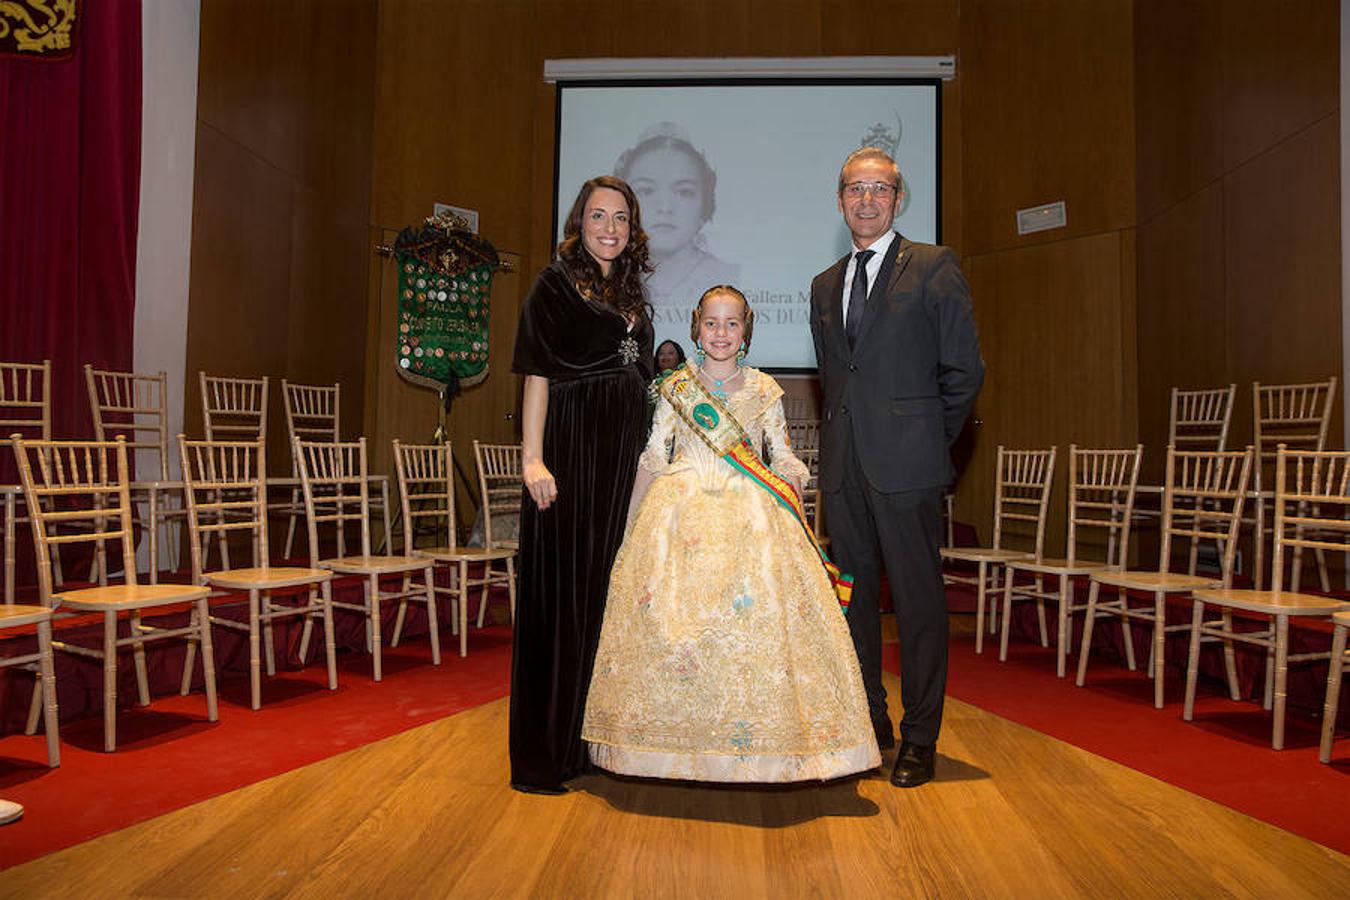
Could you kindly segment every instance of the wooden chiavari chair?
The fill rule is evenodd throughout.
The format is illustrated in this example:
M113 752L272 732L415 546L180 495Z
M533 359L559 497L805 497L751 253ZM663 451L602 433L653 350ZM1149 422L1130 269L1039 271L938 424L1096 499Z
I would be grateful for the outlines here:
M45 607L100 614L103 618L103 641L94 649L54 639L53 648L100 661L103 667L104 747L107 752L116 748L117 665L119 648L132 646L140 706L150 705L144 645L149 641L191 636L199 642L203 661L208 717L213 723L218 718L206 589L193 585L137 583L125 438L119 435L113 442L39 441L11 438L32 520L41 598ZM126 583L73 590L53 590L49 553L53 545L92 542L101 547L112 540L121 544ZM194 604L198 617L187 627L168 628L142 622L142 613L185 603ZM52 535L49 525L75 521L84 525L79 531ZM119 637L119 623L128 621L128 635Z
M206 440L256 441L266 439L269 377L249 378L210 376L199 370L199 379L204 431ZM222 530L218 535L218 544L223 568L230 568L227 534ZM210 547L202 546L202 553L207 554Z
M260 709L259 627L268 676L276 674L273 623L278 618L319 616L323 622L329 689L337 687L331 603L332 571L311 568L270 566L268 546L264 439L241 441L190 441L179 434L178 444L188 506L193 583L232 592L243 592L246 598L214 604L217 611L228 605L247 605L247 620L243 622L220 616L211 616L210 624L242 631L248 635L252 709ZM213 532L222 538L235 531L247 532L252 542L253 567L230 569L227 558L221 571L203 572L204 551ZM307 588L307 598L298 605L274 600L274 591L292 595L296 588ZM196 645L189 643L181 690L188 693Z
M1000 444L997 448L993 543L991 547L947 547L940 549L942 560L977 564L977 575L973 578L946 571L943 575L944 584L975 584L977 589L976 652L982 654L987 591L995 591L995 600L990 609L989 632L994 632L998 593L1002 588L1001 577L1008 561L1041 559L1046 519L1053 481L1057 447L1041 450L1008 450ZM1005 532L1014 531L1020 527L1012 523L1033 523L1032 550L1020 550L1004 547ZM1048 645L1043 607L1039 607L1042 645Z
M480 505L484 528L484 546L491 549L510 549L514 553L519 550L519 520L523 495L522 446L518 444L504 445L483 443L474 440L475 459L479 475ZM486 601L480 605L477 625L482 628L487 605ZM512 589L510 596L512 622L515 617L515 593Z
M1268 385L1253 382L1253 401L1254 443L1257 455L1253 486L1255 507L1252 523L1254 527L1254 586L1259 590L1264 585L1266 536L1270 531L1266 499L1263 495L1263 486L1270 483L1266 471L1274 466L1278 445L1282 444L1292 450L1324 451L1337 387L1337 378L1333 376L1325 381L1298 384ZM1314 554L1323 591L1330 591L1330 579L1323 549L1315 548ZM1297 593L1301 580L1301 564L1291 572L1290 588Z
M1131 517L1143 447L1141 443L1132 449L1083 449L1070 445L1066 557L1061 559L1015 560L1007 562L999 659L1006 660L1012 605L1018 599L1035 599L1039 606L1049 599L1055 601L1058 609L1057 675L1064 678L1071 636L1073 614L1087 608L1074 603L1074 577L1083 577L1102 570L1123 570L1127 566ZM1015 575L1019 572L1058 578L1058 590L1044 591L1039 584L1015 587ZM1099 558L1083 554L1084 545L1080 533L1085 530L1100 535ZM1133 648L1128 622L1121 620L1127 656L1133 669Z
M1324 709L1322 733L1319 749L1319 761L1330 764L1343 674L1350 662L1350 653L1347 653L1347 633L1350 629L1350 611L1341 611L1333 614L1332 619L1334 627L1332 645L1330 653L1328 679Z
M13 667L35 668L37 677L33 695L34 703L40 705L44 725L49 767L60 766L58 719L52 645L52 610L44 606L6 602L0 605L0 636L8 629L17 630L35 626L37 646L36 652L0 655L0 668ZM35 734L36 722L30 712L30 720L25 730L25 734Z
M330 523L336 532L337 558L316 559L315 566L341 574L363 576L363 603L355 604L332 600L332 607L360 612L366 617L367 650L372 653L374 681L382 680L382 644L381 607L386 601L416 598L427 604L433 664L439 665L441 660L433 585L433 561L426 557L371 554L369 518L369 482L365 438L352 442L304 441L297 437L292 444L297 469L301 478L310 548L314 557L320 557L318 525ZM345 556L344 530L348 522L359 522L362 549L359 556ZM392 591L381 591L380 578L387 575L402 575L400 588ZM306 655L312 620L307 618L301 641L301 658ZM423 583L415 586L411 574L422 573Z
M143 522L148 544L150 584L157 583L159 574L159 526L186 516L185 506L170 505L170 497L181 489L181 484L170 480L167 426L167 373L150 374L95 369L87 363L84 368L96 441L107 442L121 435L130 451L145 451L155 456L155 468L151 474L138 471L136 480L129 485L133 496L144 494L147 514L137 521ZM170 551L176 558L177 552L175 543Z
M1154 701L1157 708L1164 707L1165 634L1188 629L1189 625L1166 625L1167 596L1231 586L1238 531L1253 460L1252 447L1240 452L1177 451L1169 446L1163 502L1162 543L1158 571L1108 571L1092 573L1076 681L1078 686L1084 686L1094 622L1098 617L1119 617L1128 628L1127 620L1144 621L1153 627L1149 669L1154 682ZM1177 537L1217 541L1223 549L1220 576L1197 575L1193 569L1185 574L1170 571L1173 545ZM1236 700L1238 692L1232 642L1226 640L1224 651L1230 692ZM1127 591L1131 590L1153 594L1153 603L1146 607L1131 607ZM1098 602L1102 585L1119 589L1115 600Z
M1224 451L1226 446L1237 384L1230 384L1226 388L1189 390L1172 387L1169 421L1168 445L1187 450L1210 451Z
M793 452L802 463L807 467L808 477L802 488L802 504L807 520L818 540L823 546L828 545L828 538L822 534L822 520L821 491L819 485L819 449L814 447L804 448L793 446Z
M415 445L403 444L396 439L393 443L404 523L404 551L406 555L425 557L450 567L451 587L443 588L432 585L433 591L451 595L454 632L460 636L460 657L467 656L467 608L470 587L479 587L483 591L480 606L485 606L492 586L500 584L507 588L513 614L515 588L514 549L458 546L451 444ZM447 542L429 547L417 547L414 543L421 523L428 524L438 538L443 528ZM406 609L406 599L400 602L392 645L398 646ZM470 563L483 566L481 578L469 578ZM494 571L494 564L501 564L502 571Z
M51 372L49 359L38 363L0 362L0 435L19 434L30 439L47 440L51 439ZM15 576L17 561L16 529L19 524L28 524L29 518L19 515L18 506L23 500L23 493L15 473L16 483L0 485L0 497L3 501L3 521L4 603L13 603L15 599ZM63 583L59 553L53 558L54 580L57 585Z
M309 385L293 383L283 378L282 386L288 441L325 441L333 443L340 441L340 384L326 385ZM305 511L301 499L302 488L298 485L292 489L290 504L284 510L289 513L283 557L291 557L298 518ZM292 477L299 478L293 460ZM312 556L318 552L311 549Z
M1287 670L1290 663L1330 658L1333 669L1339 661L1334 651L1289 654L1289 618L1325 618L1350 609L1350 605L1338 599L1283 589L1284 569L1287 562L1298 572L1298 561L1286 558L1290 548L1347 551L1350 545L1350 452L1291 451L1282 445L1275 451L1274 552L1271 590L1262 590L1206 589L1195 589L1183 719L1192 721L1201 644L1207 640L1221 640L1229 647L1234 641L1265 648L1267 659L1263 707L1273 710L1272 749L1283 749ZM1233 631L1232 610L1269 616L1269 626L1255 631ZM1220 620L1205 621L1205 605L1217 607L1224 613ZM1330 533L1340 537L1339 542L1325 539Z

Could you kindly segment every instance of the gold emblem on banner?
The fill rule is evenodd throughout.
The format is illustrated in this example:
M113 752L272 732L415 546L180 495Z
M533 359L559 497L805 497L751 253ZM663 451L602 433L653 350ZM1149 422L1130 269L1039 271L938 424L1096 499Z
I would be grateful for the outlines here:
M73 49L73 41L78 10L78 0L0 0L0 56L6 55L33 58L57 58L69 55Z

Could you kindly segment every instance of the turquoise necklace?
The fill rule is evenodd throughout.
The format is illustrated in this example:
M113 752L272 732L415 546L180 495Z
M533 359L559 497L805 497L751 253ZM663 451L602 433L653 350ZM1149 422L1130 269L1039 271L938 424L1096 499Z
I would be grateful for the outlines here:
M700 364L699 370L707 380L711 381L713 385L713 389L710 393L717 398L724 401L728 398L729 393L725 388L726 382L732 381L741 374L742 368L738 363L735 371L729 376L725 378L719 379L713 376Z

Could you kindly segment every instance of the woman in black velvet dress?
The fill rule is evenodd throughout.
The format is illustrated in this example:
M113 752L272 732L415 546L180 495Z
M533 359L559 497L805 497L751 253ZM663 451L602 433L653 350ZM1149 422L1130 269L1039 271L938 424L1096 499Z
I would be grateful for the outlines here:
M642 279L650 268L636 197L624 181L604 175L584 184L567 218L557 260L541 272L525 300L516 341L513 371L526 376L522 409L524 495L513 658L509 740L513 788L527 792L562 793L566 781L582 773L587 759L579 733L604 611L610 569L622 539L637 460L643 446L653 335Z

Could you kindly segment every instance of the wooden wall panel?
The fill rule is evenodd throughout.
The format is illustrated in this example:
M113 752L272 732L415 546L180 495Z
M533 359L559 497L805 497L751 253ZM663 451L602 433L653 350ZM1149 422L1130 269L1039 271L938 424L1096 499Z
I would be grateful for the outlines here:
M1144 469L1154 484L1162 478L1161 448L1166 445L1171 388L1196 389L1223 387L1232 379L1226 351L1227 321L1223 240L1223 185L1215 183L1139 227L1138 299L1140 436L1150 450Z
M1221 25L1224 41L1224 129L1225 169L1229 171L1320 119L1336 112L1339 102L1339 4L1334 0L1288 0L1277 5L1249 0L1233 0L1224 4Z
M962 4L960 27L963 129L964 252L971 255L1012 247L1070 239L1134 225L1134 139L1132 6L1129 0L1089 3L1066 0L1009 3L986 0ZM1016 234L1015 210L1057 200L1067 201L1067 228L1020 237Z
M1229 328L1227 339L1231 373L1245 395L1235 418L1236 436L1244 441L1250 438L1251 380L1274 383L1320 379L1341 374L1341 349L1339 196L1335 189L1339 168L1339 119L1333 114L1228 174L1224 184L1225 277ZM1338 445L1342 433L1337 415L1329 432Z
M1224 165L1222 122L1223 72L1223 33L1218 26L1224 0L1135 0L1135 39L1138 50L1136 71L1137 195L1139 220L1144 222L1221 177Z
M184 420L190 433L201 433L196 371L227 375L272 376L269 464L273 472L288 471L280 380L343 384L343 430L350 436L360 432L364 397L367 225L369 212L375 52L376 0L301 0L285 3L204 1L202 7L196 178Z

